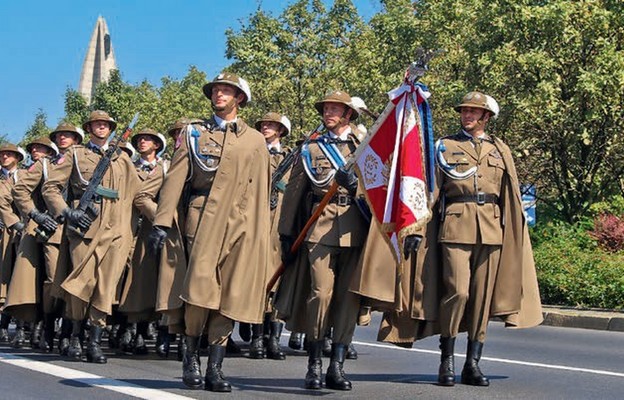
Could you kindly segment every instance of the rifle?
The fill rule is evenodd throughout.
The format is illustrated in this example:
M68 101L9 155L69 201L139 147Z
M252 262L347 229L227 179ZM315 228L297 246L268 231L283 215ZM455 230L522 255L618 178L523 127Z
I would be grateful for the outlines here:
M121 152L119 145L126 142L132 133L134 127L139 117L138 111L122 135L115 136L110 142L108 146L95 168L88 185L80 199L76 209L83 211L93 219L97 217L98 213L98 209L93 205L97 197L103 197L113 199L118 199L118 191L101 186L102 181L109 168L114 154ZM77 227L73 226L68 223L66 227L79 235L84 238L84 233Z
M282 179L298 158L304 145L308 144L313 139L317 137L324 128L324 124L321 124L307 135L305 136L305 140L302 142L282 160L273 173L271 179L270 201L271 209L275 209L277 205L277 190L283 190Z

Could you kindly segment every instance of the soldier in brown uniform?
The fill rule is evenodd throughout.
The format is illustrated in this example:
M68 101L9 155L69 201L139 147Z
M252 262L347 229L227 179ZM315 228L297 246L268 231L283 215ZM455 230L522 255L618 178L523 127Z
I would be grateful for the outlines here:
M18 164L25 159L25 154L24 150L10 143L0 146L0 220L2 227L0 255L0 304L5 304L7 293L7 287L10 282L13 266L21 233L25 229L25 224L21 221L18 210L13 206L12 188L19 179L21 173L18 169ZM3 312L0 317L0 342L9 342L8 329L10 321L10 316Z
M315 104L329 132L303 147L301 156L294 166L284 197L285 207L282 211L279 224L279 234L286 254L298 234L297 218L298 214L308 214L305 203L311 203L314 210L336 178L342 185L308 232L300 252L309 264L309 272L294 278L296 268L287 268L279 290L298 287L299 291L291 296L295 299L305 298L305 310L288 312L283 298L276 303L279 313L283 314L288 326L294 331L305 331L309 342L308 371L305 380L306 388L321 389L321 354L324 334L329 326L333 327L333 339L330 364L326 376L327 387L339 390L351 390L352 384L344 375L343 364L354 332L360 304L359 296L349 291L348 287L368 230L368 224L356 204L357 179L353 173L346 173L340 166L355 150L359 142L357 128L349 122L358 117L357 109L352 106L350 95L341 91L334 91ZM303 314L307 320L297 323L296 319L301 319Z
M274 317L270 302L266 311L264 324L256 324L252 326L252 334L250 348L250 357L256 359L268 358L278 360L285 360L285 355L279 346L279 341L283 327L283 323ZM281 139L289 134L291 129L291 122L286 116L270 111L255 123L256 130L260 131L264 137L271 160L271 171L273 174L290 150L282 146ZM271 276L281 264L281 248L278 230L279 215L281 211L283 197L288 177L288 171L279 182L272 183L272 190L270 199L271 217L271 231L269 261L269 271Z
M233 322L261 323L264 315L264 295L267 276L267 259L269 231L269 187L270 173L269 156L262 136L237 117L239 108L245 106L251 97L247 82L232 73L222 73L203 87L204 94L211 100L215 115L201 124L193 124L178 138L172 164L162 187L151 238L154 248L162 247L172 224L178 203L182 201L187 210L184 232L189 256L187 272L181 297L185 302L186 341L188 348L183 361L183 381L188 387L199 388L202 384L198 348L199 339L206 324L210 355L205 380L205 390L231 392L231 385L224 379L221 368L226 342L233 329ZM188 196L182 196L186 185Z
M469 92L455 109L460 114L462 129L459 133L441 139L438 145L439 153L445 157L447 165L456 166L455 171L443 167L439 184L443 215L438 238L440 245L444 291L440 304L440 347L442 351L439 379L441 385L450 386L454 385L454 342L464 320L468 333L467 357L461 375L461 383L478 386L489 386L489 381L480 370L479 365L489 317L496 315L505 317L518 311L529 299L534 303L525 309L536 310L533 323L541 321L539 297L530 298L525 279L528 270L532 287L536 288L535 271L519 191L519 184L510 150L501 140L485 133L487 123L498 114L498 106L492 98L480 92Z
M22 179L15 186L13 192L16 203L22 207L22 212L30 212L34 221L42 228L49 221L46 204L36 205L32 199L41 196L41 187L58 163L62 163L65 152L75 144L81 144L85 138L83 130L69 123L62 122L50 133L49 138L57 147L59 154L51 159L44 158ZM59 258L63 229L62 225L58 225L52 234L42 241L43 253L45 265L41 298L44 317L43 336L39 347L45 351L51 351L55 331L55 319L61 317L63 306L62 301L56 298L54 293L59 291L58 285L63 277L68 273L69 263L66 257ZM64 317L59 338L58 348L61 355L67 355L72 325L68 319Z
M145 217L141 211L135 208L132 222L133 228L132 246L129 253L127 274L124 283L119 307L119 311L125 314L128 318L127 323L136 324L136 333L130 346L134 354L147 354L148 350L145 341L147 337L149 323L155 319L156 288L158 277L158 272L156 255L146 252L147 239L152 227L151 221ZM140 131L132 137L131 142L133 147L140 156L134 164L142 187L149 176L153 173L158 173L157 168L162 170L164 160L156 155L166 150L166 141L164 136L152 129L147 128Z
M86 361L104 364L107 360L100 347L102 331L106 324L106 316L111 313L117 285L123 271L127 255L122 253L122 240L127 234L133 198L140 185L131 160L120 148L114 155L101 183L101 189L94 205L97 211L95 218L81 210L72 208L78 204L107 145L107 140L117 124L105 111L94 111L82 127L90 133L90 141L85 145L74 146L67 151L63 162L59 163L43 186L42 192L50 213L57 218L63 218L67 224L65 230L68 237L73 269L61 285L67 294L67 315L73 322L73 329L69 352L70 356L80 360L82 353L80 340L81 322L87 315L91 324ZM68 192L66 201L63 192L66 187ZM69 226L80 229L80 233Z
M48 137L32 140L26 147L33 162L27 171L23 171L19 180L13 188L13 202L26 223L26 228L18 246L17 255L7 295L7 301L4 310L18 321L13 344L16 348L22 347L25 337L24 322L31 324L31 345L38 348L40 340L42 311L41 297L42 281L40 274L44 269L44 255L42 241L38 240L35 230L40 225L49 232L54 232L58 223L49 215L38 210L45 210L45 205L39 191L21 197L16 192L25 184L38 178L37 182L41 182L41 165L43 161L58 155L58 150Z
M172 226L167 232L167 238L160 255L160 260L155 261L158 266L157 274L158 280L155 286L155 311L162 315L159 325L156 347L156 352L160 357L167 358L171 342L175 340L176 334L184 335L183 308L183 302L179 297L186 272L186 254L180 228L181 218L176 213ZM143 183L142 187L135 197L134 204L137 209L149 223L151 228L155 217L161 188L170 166L168 160L162 160L149 174ZM175 143L182 130L192 121L185 117L176 121L167 132ZM178 344L178 358L181 362L185 345L183 336ZM177 212L183 211L178 207Z

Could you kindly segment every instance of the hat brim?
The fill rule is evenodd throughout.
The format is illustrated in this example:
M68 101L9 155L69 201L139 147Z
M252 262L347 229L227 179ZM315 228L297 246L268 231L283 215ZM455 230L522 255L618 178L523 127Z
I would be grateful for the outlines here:
M314 105L320 115L323 116L323 105L326 103L333 103L342 104L353 111L350 118L350 121L353 121L359 117L359 111L351 105L345 102L332 100L333 101L328 101L323 100L316 102Z
M255 129L260 132L261 132L261 126L262 122L274 122L280 124L284 129L284 133L279 136L281 138L288 136L290 132L289 131L282 123L277 121L265 119L260 119L262 120L258 120L255 124Z
M136 133L138 134L132 136L131 139L131 143L134 148L138 148L138 137L142 135L150 136L156 140L160 143L160 149L157 151L159 152L166 147L166 143L163 143L162 139L158 136L153 134L147 133Z
M86 122L82 125L83 130L91 134L90 130L88 128L92 122L102 121L104 122L108 122L110 126L112 132L116 130L117 124L115 121L101 119L98 119L94 120L90 120Z

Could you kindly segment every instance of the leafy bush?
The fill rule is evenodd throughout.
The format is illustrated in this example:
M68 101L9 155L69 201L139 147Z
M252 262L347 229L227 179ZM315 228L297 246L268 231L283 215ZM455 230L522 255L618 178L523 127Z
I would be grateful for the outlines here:
M587 231L588 220L574 225L567 224L560 222L552 222L538 226L530 232L533 239L535 260L542 299L544 304L615 309L624 309L624 252L610 253L601 249Z
M624 249L624 221L622 218L610 213L603 213L596 217L594 223L594 229L589 232L590 236L597 240L600 247L605 250L612 253L620 251Z

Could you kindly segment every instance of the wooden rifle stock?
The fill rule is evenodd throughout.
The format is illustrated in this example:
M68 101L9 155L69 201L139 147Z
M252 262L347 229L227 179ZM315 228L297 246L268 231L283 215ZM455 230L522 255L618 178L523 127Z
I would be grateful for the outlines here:
M325 207L336 193L339 185L334 181L327 192L321 200L315 211L308 220L290 249L290 254L296 253L303 242L310 228L316 221L319 218ZM266 291L267 295L270 293L277 281L284 272L286 265L282 262L268 283Z

